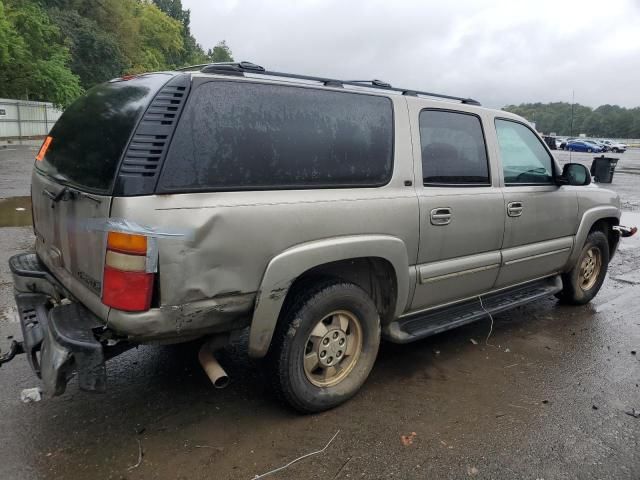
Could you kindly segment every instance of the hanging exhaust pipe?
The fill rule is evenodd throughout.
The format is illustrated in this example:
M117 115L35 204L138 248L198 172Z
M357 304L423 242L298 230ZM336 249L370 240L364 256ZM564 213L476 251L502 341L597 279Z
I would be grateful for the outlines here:
M229 377L213 354L220 349L228 342L228 336L217 336L219 337L214 337L209 341L205 342L200 349L198 355L199 361L205 372L213 384L214 388L224 388L228 385L230 381Z

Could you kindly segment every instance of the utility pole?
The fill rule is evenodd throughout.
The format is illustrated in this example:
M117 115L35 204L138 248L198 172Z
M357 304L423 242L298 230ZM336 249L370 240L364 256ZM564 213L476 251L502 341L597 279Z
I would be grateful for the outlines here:
M575 96L575 90L572 90L572 95L571 114L570 133L570 137L573 137L573 128L574 116Z

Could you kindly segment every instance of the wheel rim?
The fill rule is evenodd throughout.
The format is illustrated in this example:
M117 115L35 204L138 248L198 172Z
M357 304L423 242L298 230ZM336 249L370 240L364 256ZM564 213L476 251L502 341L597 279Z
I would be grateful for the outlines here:
M351 312L344 310L338 310L327 315L318 322L307 339L303 361L305 374L308 380L313 384L320 387L328 387L336 385L346 378L356 365L362 350L363 337L361 323L357 316Z
M580 286L582 290L590 290L595 284L599 275L602 263L601 254L599 249L595 247L591 247L584 255L580 267Z

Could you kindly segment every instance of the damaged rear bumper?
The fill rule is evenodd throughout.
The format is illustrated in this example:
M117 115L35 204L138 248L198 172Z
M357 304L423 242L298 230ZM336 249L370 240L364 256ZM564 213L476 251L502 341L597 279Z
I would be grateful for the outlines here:
M96 336L96 332L104 328L102 322L81 304L67 301L53 305L60 293L60 287L33 254L23 254L11 258L9 263L14 278L15 296L23 337L23 341L20 347L26 355L32 368L43 384L42 390L46 396L55 396L63 393L70 378L77 374L80 389L87 391L102 392L106 386L105 348Z

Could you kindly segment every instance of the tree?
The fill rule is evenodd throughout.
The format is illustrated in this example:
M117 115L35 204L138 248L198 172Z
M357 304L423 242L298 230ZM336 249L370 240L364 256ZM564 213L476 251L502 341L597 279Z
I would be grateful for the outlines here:
M190 30L190 10L182 8L181 0L152 0L156 6L170 17L182 23L183 50L180 54L171 59L171 63L177 66L193 65L206 62L206 58L205 53L201 46L197 43Z
M629 109L614 105L603 105L595 109L578 104L572 105L568 103L558 102L546 104L537 103L533 104L509 105L502 109L522 116L530 121L535 121L538 131L546 133L555 132L560 135L576 135L583 133L595 137L630 138L640 136L637 128L640 124L640 108Z
M206 53L190 32L190 11L183 8L181 0L0 0L0 96L51 101L60 105L68 105L86 89L120 75L172 69L182 66L215 61L233 61L231 51L224 40Z
M152 3L141 2L137 6L136 13L139 23L139 38L140 46L128 73L138 73L161 70L175 67L169 64L169 59L173 56L178 56L183 51L182 26L178 21L169 17Z
M60 10L56 8L50 11L51 18L59 27L61 31L65 32L72 59L70 65L72 71L79 76L83 87L87 89L106 80L119 76L127 66L127 61L122 53L117 40L112 34L102 29L94 19L81 16L76 10Z
M38 4L23 0L17 0L3 4L0 0L0 38L6 39L5 47L0 47L0 96L23 99L46 100L65 107L81 94L83 90L78 77L69 68L71 57L58 28L50 20L47 14Z
M232 62L234 61L232 53L225 40L222 40L215 46L207 51L207 60L211 62Z

